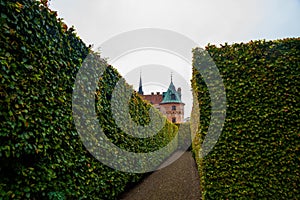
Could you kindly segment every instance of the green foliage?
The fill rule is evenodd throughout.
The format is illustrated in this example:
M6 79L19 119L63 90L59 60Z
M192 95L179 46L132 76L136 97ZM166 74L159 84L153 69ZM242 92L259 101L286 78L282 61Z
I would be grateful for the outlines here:
M202 159L197 157L204 199L300 199L299 180L300 175L299 166L299 128L300 120L299 89L300 81L299 77L300 71L300 38L271 41L252 41L246 44L236 44L217 47L210 44L206 49L216 64L223 79L226 90L227 104L226 120L223 131L218 142L211 153ZM210 100L206 85L199 73L194 69L192 86L198 97L200 112L200 123L195 134L197 139L193 143L193 148L198 157L203 139L207 132L210 118ZM193 50L194 55L193 66L200 66L200 52L197 48Z
M76 35L73 28L68 29L62 21L56 18L56 13L50 10L45 6L36 1L28 1L0 0L1 11L0 58L1 65L0 72L0 153L0 199L115 199L124 189L127 184L138 181L143 175L139 174L132 174L116 171L102 164L93 157L84 147L75 128L72 115L72 93L76 75L82 62L89 52L88 48ZM104 120L102 126L107 128L106 133L115 142L120 139L120 131L112 124L106 123L111 117L110 113L105 113L109 107L108 96L102 96L112 89L116 80L120 77L113 68L109 67L105 73L110 77L103 79L103 91L97 105L103 105L105 110L98 110L99 117ZM146 111L148 107L137 95L133 95L131 105L133 118L140 123L146 123L148 119ZM163 131L150 144L150 151L166 144L174 136L175 126L167 124ZM149 151L147 144L142 141L132 144L141 146L128 147L129 143L124 144L124 148L136 148L136 151Z
M178 135L178 149L186 150L190 150L191 142L192 141L191 134L191 127L190 122L183 122L185 123L175 124L177 125L179 130Z

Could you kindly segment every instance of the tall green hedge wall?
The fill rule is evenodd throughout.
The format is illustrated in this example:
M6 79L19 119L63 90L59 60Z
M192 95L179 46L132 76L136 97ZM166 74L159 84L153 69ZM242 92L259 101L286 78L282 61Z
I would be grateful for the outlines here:
M180 130L178 134L178 149L187 150L191 150L191 145L192 141L191 134L191 123L189 122L186 122L182 123L176 124L178 128Z
M253 41L246 43L220 46L208 45L206 49L218 67L226 89L227 110L224 128L218 141L212 152L202 159L199 158L199 152L203 139L207 133L210 117L210 100L206 85L198 71L194 69L192 86L198 97L200 112L200 123L193 143L193 148L197 157L201 179L203 199L300 199L300 189L299 185L300 169L299 155L300 141L300 103L299 89L300 83L300 38L293 38L273 41ZM197 47L193 52L193 67L201 66L201 52Z
M84 147L75 128L72 115L72 93L76 75L84 59L90 51L82 41L76 35L73 28L69 28L57 17L55 12L51 11L44 5L36 1L18 0L0 0L1 11L0 54L0 147L0 199L115 199L124 189L127 185L140 179L144 175L124 173L114 170L102 164L92 156ZM127 143L119 139L124 135L115 125L109 112L109 96L120 76L116 70L108 66L101 80L96 94L99 121L112 142L126 149L138 152L145 152L159 148L169 142L175 135L176 127L168 123L158 135L150 141L140 140L134 143L129 138ZM133 93L130 103L131 115L138 124L146 124L149 119L147 112L150 106Z

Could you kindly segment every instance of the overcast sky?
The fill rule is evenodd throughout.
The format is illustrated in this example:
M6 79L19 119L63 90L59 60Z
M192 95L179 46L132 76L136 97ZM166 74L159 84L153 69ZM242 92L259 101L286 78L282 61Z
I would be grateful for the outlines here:
M234 42L247 41L257 39L274 39L299 36L300 30L300 0L87 0L50 0L50 7L54 10L58 11L59 16L63 18L68 25L74 25L80 37L88 44L100 44L105 40L119 33L140 28L159 28L172 30L183 34L189 37L202 46L211 43L217 44L227 42Z
M87 45L91 44L97 47L114 36L125 32L143 28L155 28L171 30L181 34L191 39L201 47L205 46L209 43L218 45L224 43L247 42L251 40L264 39L269 40L300 36L300 0L50 0L50 8L58 12L58 16L63 19L69 27L73 25L78 35ZM160 91L165 90L169 83L171 71L174 73L174 82L175 86L185 88L184 83L180 82L182 75L184 80L189 84L191 74L190 65L181 61L173 55L165 55L165 53L150 51L144 51L142 56L140 52L127 55L112 64L120 71L123 76L137 77L127 81L137 89L140 71L142 71L143 80L148 87L145 92L148 93L152 90L156 90ZM155 55L161 61L146 60L147 54L152 54L152 59ZM185 103L189 104L186 113L190 112L190 102L191 98L190 94L186 94L187 98ZM162 78L160 82L159 80L151 81L159 73ZM175 66L180 64L183 68L188 69L186 73ZM156 67L160 64L164 70L158 71ZM153 69L151 74L151 67L153 63Z

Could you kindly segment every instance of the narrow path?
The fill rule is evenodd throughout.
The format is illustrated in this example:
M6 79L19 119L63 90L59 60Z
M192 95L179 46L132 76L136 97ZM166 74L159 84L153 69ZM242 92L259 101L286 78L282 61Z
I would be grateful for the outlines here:
M201 199L200 191L199 178L196 165L191 152L185 152L181 157L170 165L166 167L154 172L143 180L141 183L131 190L122 195L121 199L124 200L197 200Z

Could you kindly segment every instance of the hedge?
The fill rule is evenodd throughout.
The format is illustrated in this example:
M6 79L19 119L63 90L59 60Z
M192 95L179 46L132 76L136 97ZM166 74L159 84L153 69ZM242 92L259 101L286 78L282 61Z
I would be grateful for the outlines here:
M189 122L186 122L182 123L178 123L176 124L179 130L181 131L178 134L178 149L185 150L191 150L191 145L192 141L191 134L191 123Z
M206 50L214 61L220 72L226 90L227 106L226 118L223 130L216 146L206 157L200 159L201 145L208 129L211 111L210 99L207 87L201 75L195 68L206 64L201 62L201 51L198 47L193 50L193 73L192 86L198 101L194 105L199 102L200 116L200 122L198 126L193 128L193 135L197 136L193 143L193 147L199 170L203 199L300 199L299 179L300 175L299 149L300 145L299 135L300 113L299 94L300 78L300 38L290 38L281 40L267 41L263 40L231 45L226 44L219 47L208 45Z
M69 28L58 18L56 13L37 1L18 0L0 0L1 12L0 20L1 24L0 43L1 41L0 58L1 65L0 73L0 199L115 199L124 189L127 185L139 180L143 175L121 172L103 165L88 152L82 143L73 121L72 110L72 94L76 75L85 58L91 50L86 46L76 34L73 27ZM147 152L159 148L169 142L175 135L176 127L168 123L159 134L150 141L141 139L133 143L125 143L120 139L123 134L110 119L112 118L111 113L106 112L109 107L109 93L120 76L115 70L102 60L107 69L99 84L96 97L97 101L96 106L100 124L106 129L105 133L114 143L126 149L138 152ZM131 116L138 124L147 124L149 106L134 93L130 102ZM101 106L107 110L100 110ZM127 141L132 142L129 138Z

